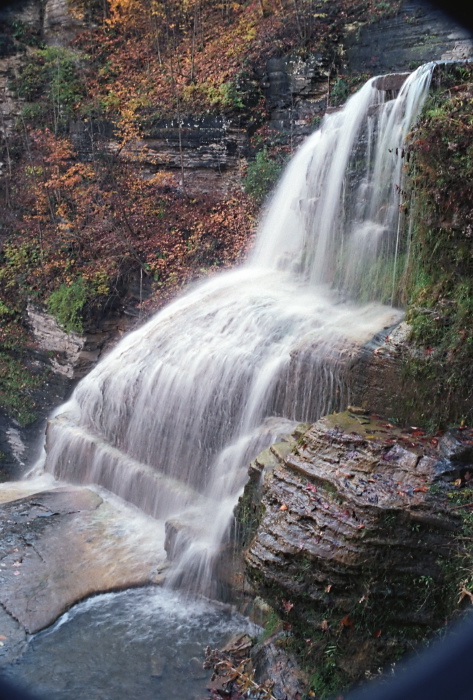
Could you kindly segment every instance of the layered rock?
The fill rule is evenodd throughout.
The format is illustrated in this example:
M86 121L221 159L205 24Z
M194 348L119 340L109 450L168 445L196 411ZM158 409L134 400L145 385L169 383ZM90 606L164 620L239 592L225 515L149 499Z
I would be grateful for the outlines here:
M349 412L324 417L309 428L298 440L295 449L285 455L273 448L270 461L264 455L252 466L265 465L258 528L247 550L246 563L255 588L307 639L308 651L324 654L328 643L335 643L340 657L336 663L351 679L385 658L386 648L394 647L401 635L407 640L439 624L446 611L446 589L451 561L455 558L454 538L460 527L460 513L450 508L442 484L444 479L461 478L473 465L468 446L471 435L458 431L437 443L417 429L401 430L373 415ZM447 452L456 456L447 468Z
M119 333L124 324L119 322L116 318L111 318L97 325L95 332L82 335L75 332L65 332L59 325L54 317L33 305L29 305L27 312L32 335L39 349L48 353L47 363L52 367L53 371L72 379L76 379L82 377L95 365L108 341Z
M231 190L241 186L241 174L242 160L248 144L247 131L223 116L210 116L203 118L189 118L182 120L159 121L145 129L145 136L142 140L133 142L122 152L121 157L141 169L144 177L153 176L157 171L173 176L179 181L183 191L189 194L226 194ZM110 151L119 150L119 145L110 140Z

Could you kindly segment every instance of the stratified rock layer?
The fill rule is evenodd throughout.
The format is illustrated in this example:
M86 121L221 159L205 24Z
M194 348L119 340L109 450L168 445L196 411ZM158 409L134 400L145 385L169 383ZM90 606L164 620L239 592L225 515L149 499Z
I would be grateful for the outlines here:
M352 652L361 648L361 638L370 639L364 660L357 659L352 675L349 660L339 661L350 677L376 662L372 647L388 643L388 637L397 634L402 627L417 630L439 625L448 566L454 556L453 541L461 520L458 511L450 510L439 479L458 477L459 470L468 470L467 450L457 446L462 435L449 436L437 443L417 429L401 430L375 416L349 411L323 418L309 428L299 439L296 448L285 456L272 451L273 460L260 459L268 465L264 476L261 519L255 535L247 550L246 563L256 589L289 621L305 631L309 644L315 644L313 634L334 635L339 645L341 634L353 638ZM445 468L445 452L453 441L458 459L452 472Z

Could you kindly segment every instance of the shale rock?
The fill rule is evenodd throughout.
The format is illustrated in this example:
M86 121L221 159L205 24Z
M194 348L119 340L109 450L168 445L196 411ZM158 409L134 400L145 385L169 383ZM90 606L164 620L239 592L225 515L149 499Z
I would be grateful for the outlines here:
M432 628L440 623L443 587L449 560L454 554L453 541L461 519L458 512L449 508L438 466L445 458L438 449L437 440L432 440L416 429L401 430L375 416L349 410L320 419L300 437L294 450L268 463L264 478L259 527L246 552L246 563L257 593L261 595L307 638L307 645L326 647L328 636L335 635L338 644L341 633L353 641L351 652L338 660L350 679L369 667L377 656L373 651L402 629Z
M147 521L137 515L135 521L90 489L70 487L64 487L23 496L26 482L20 482L16 493L13 482L5 487L5 493L0 492L0 500L13 499L0 505L0 604L3 644L0 648L0 664L10 661L23 650L26 635L39 631L52 623L73 604L92 594L161 581L161 572L165 567L164 552L159 550L158 526L152 523L153 532L146 533Z

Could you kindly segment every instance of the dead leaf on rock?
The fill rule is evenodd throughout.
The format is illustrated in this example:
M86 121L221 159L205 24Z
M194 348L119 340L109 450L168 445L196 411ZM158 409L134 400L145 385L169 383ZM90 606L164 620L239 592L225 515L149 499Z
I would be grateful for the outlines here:
M286 600L282 600L282 605L285 612L289 612L293 609L294 605L292 602Z
M340 622L340 628L345 628L354 629L354 623L352 619L349 615L346 615Z
M286 511L288 510L288 506L286 504L282 504L279 510L282 511Z

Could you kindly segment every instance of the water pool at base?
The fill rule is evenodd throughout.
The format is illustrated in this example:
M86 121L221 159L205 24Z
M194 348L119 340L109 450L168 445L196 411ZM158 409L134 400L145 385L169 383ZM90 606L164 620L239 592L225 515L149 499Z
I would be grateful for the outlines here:
M45 700L161 700L192 700L205 697L210 673L201 669L206 645L220 647L237 632L245 631L252 635L258 633L258 628L243 617L227 607L201 599L190 599L176 592L160 588L142 588L97 596L77 605L57 621L55 625L33 637L25 654L13 664L3 669L3 675L10 681L35 693Z

